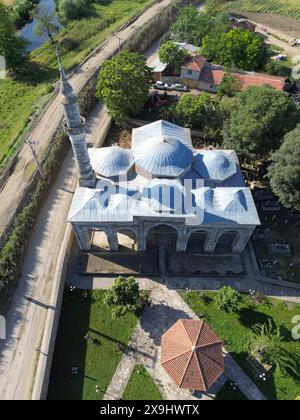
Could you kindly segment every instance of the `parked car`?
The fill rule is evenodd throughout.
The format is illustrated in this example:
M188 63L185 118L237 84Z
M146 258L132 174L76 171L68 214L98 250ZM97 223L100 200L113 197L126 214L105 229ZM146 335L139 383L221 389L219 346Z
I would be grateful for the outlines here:
M277 61L283 61L287 60L287 55L283 54L278 54L280 55L277 55L271 58L274 60Z
M188 87L178 83L174 84L172 84L171 87L171 89L176 91L183 92L188 92L189 88L188 90Z
M154 85L153 87L156 89L161 90L167 90L169 86L168 85L168 84L161 81L157 81Z

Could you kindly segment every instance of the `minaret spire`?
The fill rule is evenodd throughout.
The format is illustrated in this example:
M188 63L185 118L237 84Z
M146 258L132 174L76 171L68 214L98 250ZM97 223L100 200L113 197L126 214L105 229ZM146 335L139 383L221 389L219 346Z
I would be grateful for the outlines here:
M60 84L60 90L62 97L62 102L64 109L65 120L64 123L64 130L68 133L72 146L73 151L80 173L80 186L94 188L96 184L96 177L91 165L90 159L85 137L85 121L83 117L81 117L78 103L78 99L74 92L72 87L68 80L63 68L61 61L60 53L58 47L56 47L56 53L59 67L61 83Z

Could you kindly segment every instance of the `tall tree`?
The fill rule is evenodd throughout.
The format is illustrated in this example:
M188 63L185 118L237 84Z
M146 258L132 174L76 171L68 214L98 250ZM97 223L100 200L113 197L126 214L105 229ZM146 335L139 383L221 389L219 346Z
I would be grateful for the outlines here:
M233 97L236 96L237 92L241 91L242 89L242 84L241 80L237 74L229 73L231 72L226 72L222 81L220 85L217 90L217 94L220 99L225 95L229 97Z
M288 208L294 208L300 211L300 126L298 125L295 129L286 135L280 149L273 153L272 158L272 163L269 168L268 173L270 180L270 184L273 191L279 198L283 205Z
M229 68L234 68L253 71L258 69L264 65L266 58L266 52L263 39L256 34L240 28L238 29L233 29L227 32L212 32L203 39L202 48L202 53L211 61L225 66Z
M151 85L153 81L153 70L146 65L146 59L144 55L125 51L105 62L100 72L97 85L97 96L103 98L108 109L113 118L119 123L123 121L126 117L135 115L141 111L148 96Z
M217 114L213 106L210 95L207 93L202 93L198 96L196 96L191 94L183 95L178 102L174 110L174 116L177 123L184 126L189 127L197 128L203 130L203 132L209 135L212 131L217 125Z
M161 62L168 64L171 66L176 74L180 73L180 69L185 60L188 56L189 55L187 51L179 46L179 45L174 43L174 42L169 41L162 44L159 50L159 58Z
M24 65L26 61L26 47L27 43L23 38L16 36L13 22L10 14L8 9L0 2L0 55L4 56L6 63L7 68L11 70L17 71L21 69Z
M299 121L300 116L299 111L293 102L286 93L278 91L269 86L264 86L260 87L250 87L246 91L238 93L234 102L235 106L228 121L225 125L223 132L224 136L224 147L234 149L246 159L251 159L258 155L262 156L280 147L284 135L295 127Z
M54 37L54 35L58 32L59 28L57 24L55 22L55 16L54 12L51 12L48 7L41 5L39 8L37 16L37 23L35 27L35 34L39 37L43 36L45 34L47 35L52 44L55 44Z

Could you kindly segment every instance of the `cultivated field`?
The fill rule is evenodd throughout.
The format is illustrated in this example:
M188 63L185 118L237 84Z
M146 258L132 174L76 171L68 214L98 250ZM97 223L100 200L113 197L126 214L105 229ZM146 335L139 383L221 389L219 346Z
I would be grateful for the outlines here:
M224 2L223 8L232 11L239 12L254 21L269 26L293 36L298 34L300 36L300 0L232 0L234 1Z

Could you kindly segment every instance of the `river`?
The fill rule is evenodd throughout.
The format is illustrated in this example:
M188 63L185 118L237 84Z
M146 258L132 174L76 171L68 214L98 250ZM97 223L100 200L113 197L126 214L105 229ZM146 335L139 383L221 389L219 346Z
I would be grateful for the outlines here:
M37 21L38 11L37 13L33 20L27 24L19 31L19 35L26 39L28 41L28 45L27 50L30 52L39 47L48 40L48 38L46 34L40 37L37 37L34 32L34 31ZM39 5L46 8L50 11L48 12L54 12L55 14L55 4L54 0L41 0ZM61 26L60 25L56 16L53 21L56 25Z

